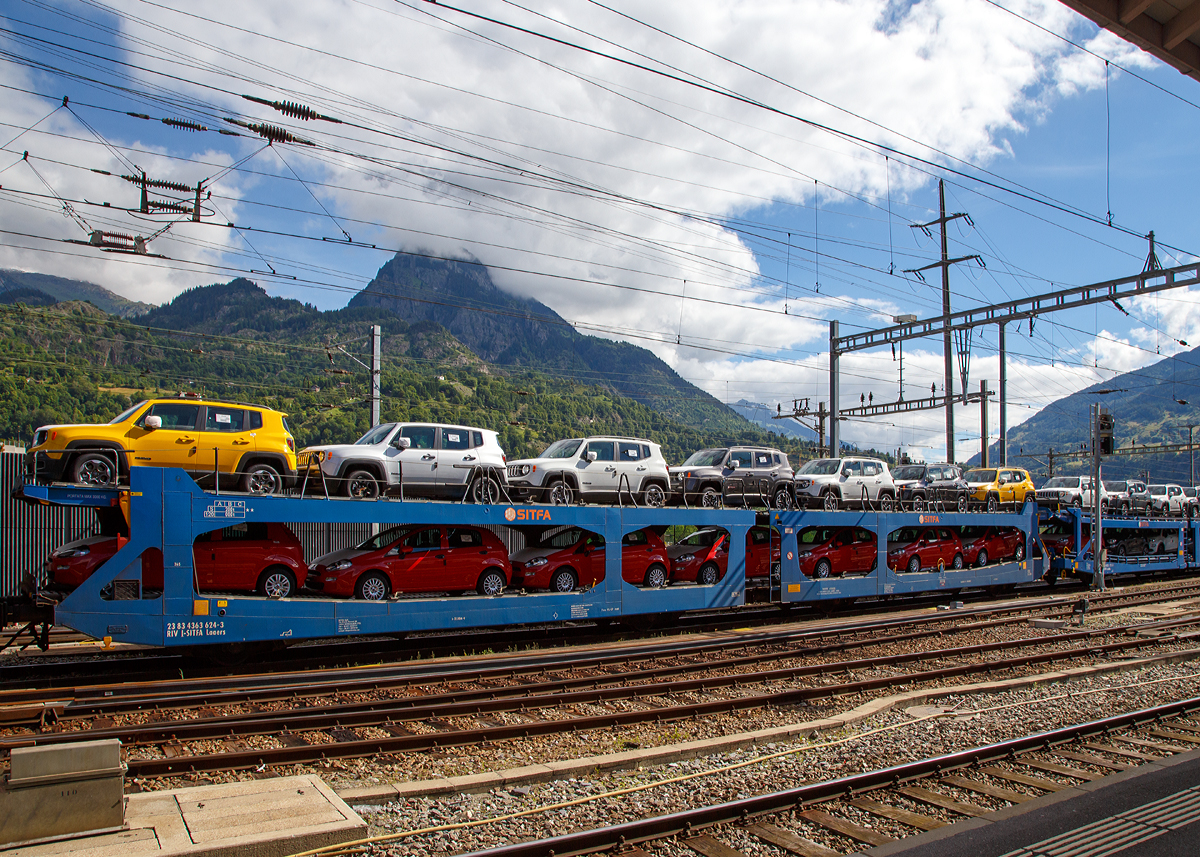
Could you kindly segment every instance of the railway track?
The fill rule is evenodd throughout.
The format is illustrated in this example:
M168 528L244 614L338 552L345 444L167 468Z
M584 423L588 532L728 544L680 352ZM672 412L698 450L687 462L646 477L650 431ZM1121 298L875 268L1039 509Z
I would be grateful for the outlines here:
M1194 698L959 751L772 792L606 826L575 830L568 834L493 847L486 851L489 857L562 857L613 851L628 857L689 853L717 857L745 857L767 844L804 857L835 857L938 828L1135 767L1149 761L1200 747L1200 698ZM440 831L434 828L374 837L369 844L378 846ZM369 843L364 842L309 852L327 855L350 852ZM490 824L493 820L443 825L441 831ZM525 811L518 815L549 814L563 807L551 805ZM919 719L953 716L953 712L938 712ZM646 791L664 786L662 781L637 788ZM590 799L598 802L615 796L601 793Z
M259 687L237 686L231 679L219 689L184 682L171 688L99 689L52 710L55 721L42 731L8 736L0 748L116 737L126 746L130 776L140 779L188 773L239 770L460 747L546 735L685 721L815 705L835 697L864 696L882 688L952 682L983 675L1009 675L1047 664L1059 665L1190 644L1200 617L1193 617L930 649L928 641L1016 627L1028 614L991 616L949 625L940 617L925 617L924 627L875 629L858 639L824 638L814 631L636 647L634 651L571 653L483 667L468 662L427 669L422 676L406 670L353 670L281 684L272 676ZM900 650L846 660L830 660L828 656L856 648ZM45 700L28 704L29 715L46 719ZM1114 597L1096 609L1118 610L1130 600ZM440 693L428 684L436 673L444 684ZM150 711L118 725L113 718Z

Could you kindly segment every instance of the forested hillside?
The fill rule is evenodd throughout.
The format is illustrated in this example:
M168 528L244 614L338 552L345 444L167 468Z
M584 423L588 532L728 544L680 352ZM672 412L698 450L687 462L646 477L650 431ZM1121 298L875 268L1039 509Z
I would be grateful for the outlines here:
M299 302L272 298L246 280L194 289L132 321L108 314L85 302L64 302L50 307L0 306L0 438L26 443L39 424L109 420L130 403L155 394L191 390L208 396L262 403L285 411L301 445L354 440L368 429L368 372L344 352L366 362L369 325L380 322L383 328L382 418L466 423L496 429L510 458L533 455L558 438L596 433L646 436L660 442L669 461L677 463L697 448L732 441L771 443L792 453L793 461L812 455L805 444L752 427L733 433L700 432L602 386L581 383L515 367L504 370L486 364L441 326L429 321L410 323L365 306L324 313ZM176 325L203 330L172 331Z

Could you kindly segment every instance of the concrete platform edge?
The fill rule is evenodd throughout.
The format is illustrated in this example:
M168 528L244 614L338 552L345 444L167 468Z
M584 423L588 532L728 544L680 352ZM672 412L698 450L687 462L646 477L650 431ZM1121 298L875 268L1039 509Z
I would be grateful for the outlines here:
M1148 665L1200 659L1200 647L1153 656L1074 668L1018 678L905 692L871 700L847 712L822 719L716 738L521 767L486 773L365 787L339 789L335 792L349 805L378 805L404 799L448 794L486 792L493 788L583 776L593 771L626 770L687 759L837 730L896 707L922 704L951 695L993 693L1109 673L1134 670Z

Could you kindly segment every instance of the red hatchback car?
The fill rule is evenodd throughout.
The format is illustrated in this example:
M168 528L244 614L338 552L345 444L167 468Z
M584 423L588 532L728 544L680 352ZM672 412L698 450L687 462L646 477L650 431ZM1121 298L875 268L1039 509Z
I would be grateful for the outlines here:
M944 527L905 527L893 532L888 539L888 565L895 570L915 573L925 569L945 568L962 569L965 564L963 549L959 536L951 529Z
M876 539L874 533L862 527L808 527L797 533L799 566L802 574L812 579L822 579L834 574L868 574L875 568L877 557Z
M1013 560L1019 562L1025 558L1025 542L1023 533L1015 528L1002 528L987 526L969 526L961 528L960 535L966 564L982 567L995 560Z
M298 580L303 578L306 569L302 546L292 531L283 524L246 522L201 535L194 543L193 556L196 591L237 591L254 592L265 597L289 597L296 594ZM118 537L96 536L63 545L51 554L48 563L51 584L55 586L75 588L118 551ZM143 554L143 588L163 589L163 567L161 551L150 549Z
M486 528L466 526L402 525L388 529L352 548L336 551L321 557L309 566L306 587L324 594L378 601L387 599L394 593L446 592L457 595L474 588L480 595L501 595L513 574L505 546L496 534Z
M728 568L729 533L722 528L713 527L696 530L667 549L671 569L670 582L696 582L702 585L711 585L724 577ZM746 544L746 579L767 578L780 561L780 547L778 541L773 542L769 527L754 527L747 531Z
M557 592L571 592L582 582L593 585L605 579L606 546L603 536L577 527L571 527L545 536L536 544L512 554L513 583L532 589L547 589ZM627 533L622 539L622 577L624 581L638 586L659 587L666 584L668 562L665 546L660 536L652 530L643 529Z

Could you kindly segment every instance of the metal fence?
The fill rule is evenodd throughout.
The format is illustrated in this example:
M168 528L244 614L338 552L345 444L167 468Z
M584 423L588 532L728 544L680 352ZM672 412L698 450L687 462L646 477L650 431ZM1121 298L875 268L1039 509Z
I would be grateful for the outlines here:
M34 572L40 584L44 579L45 562L51 552L65 543L99 533L99 521L94 509L78 507L36 506L13 498L12 489L20 482L24 459L24 448L0 444L0 598L20 595L22 579L26 572ZM310 562L327 553L356 545L372 535L372 524L366 521L359 523L287 523L302 543L306 560ZM512 552L525 546L524 535L502 526L489 526ZM370 503L363 502L364 514L370 511Z

